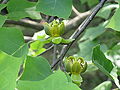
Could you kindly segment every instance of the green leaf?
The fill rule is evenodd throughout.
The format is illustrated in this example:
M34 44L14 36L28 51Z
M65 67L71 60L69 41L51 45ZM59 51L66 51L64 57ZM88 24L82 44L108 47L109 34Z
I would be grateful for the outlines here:
M14 20L18 20L22 18L29 17L31 17L33 19L41 19L41 18L40 14L36 11L35 12L36 6L35 8L36 3L30 2L26 0L10 0L7 7L9 14L8 13L8 18Z
M28 56L26 60L25 68L22 76L20 79L22 80L33 81L37 81L45 79L47 77L52 74L52 72L50 68L50 66L48 62L45 58L41 57L34 57Z
M60 71L57 71L53 74L49 76L45 79L40 81L33 81L35 82L29 81L24 81L20 80L18 83L18 87L16 87L20 90L79 90L81 89L74 84L70 82L68 82L68 80L65 74L64 72L63 74L63 72L59 70Z
M86 69L85 73L90 73L99 69L91 62L87 62L87 71Z
M0 52L0 89L3 90L15 90L16 84L16 80L18 76L18 74L20 67L21 64L23 59L21 58L16 58L12 56L8 55L5 53L1 51Z
M107 25L108 21L105 22L96 27L92 27L87 29L84 35L81 39L81 40L85 40L88 39L93 40L102 34L106 31L105 26Z
M117 4L108 4L106 5L98 12L96 16L106 19L108 19L111 13L112 9L117 8L120 6Z
M33 50L35 50L43 48L44 44L44 43L38 40L35 41L30 44L30 48Z
M100 45L97 45L93 50L92 61L101 71L113 80L114 80L115 84L120 88L119 81L117 78L117 69L110 60L106 58L102 51L100 49Z
M93 89L94 90L111 90L112 85L111 81L106 81L102 83Z
M97 67L109 76L111 76L109 74L112 70L114 66L113 65L111 61L107 59L103 53L100 49L100 47L98 44L93 50L92 60L95 65L97 65Z
M0 4L0 11L8 5L6 4Z
M63 37L61 43L66 44L68 44L72 42L73 41L75 40L73 39L65 39Z
M117 31L120 31L120 23L118 18L120 17L120 8L119 8L112 18L110 20L109 25L108 23L107 28L111 28Z
M120 31L120 23L119 19L120 15L120 8L117 9L117 10L110 20L109 24L105 27L110 28L111 28L117 31ZM118 0L119 2L119 7L120 5L120 1Z
M28 50L28 46L25 42L24 44L24 39L21 31L15 28L7 28L3 27L5 28L0 28L0 50L4 51L5 52L10 55L12 55L16 57L20 57L27 54Z
M0 15L0 28L1 28L3 24L4 24L6 19L8 18L5 16Z
M36 7L37 11L39 11L47 15L53 16L57 16L65 19L69 17L71 13L72 9L72 0L39 0L37 6Z
M53 37L52 40L53 43L56 44L60 44L62 40L62 37Z

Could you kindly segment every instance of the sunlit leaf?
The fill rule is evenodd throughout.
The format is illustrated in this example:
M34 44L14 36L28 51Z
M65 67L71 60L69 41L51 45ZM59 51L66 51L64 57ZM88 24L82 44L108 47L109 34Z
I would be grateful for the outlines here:
M68 80L66 76L63 72L59 71L58 71L53 74L49 76L45 79L40 81L33 81L35 82L29 81L24 81L20 80L18 83L18 87L16 87L20 90L80 90L80 88L76 85L71 82L68 82Z
M52 72L50 68L50 66L46 59L42 57L34 57L28 56L26 60L25 69L23 74L21 78L21 80L36 81L42 80L46 78L47 77L52 74Z
M18 74L20 67L21 64L23 59L21 58L16 58L5 53L1 51L0 52L0 89L3 90L14 90L16 86L16 80L18 76Z
M23 35L21 31L19 29L13 28L9 28L3 27L5 28L0 28L0 50L1 50L7 53L7 54L12 55L16 57L20 57L27 54L28 50L28 46L24 41Z

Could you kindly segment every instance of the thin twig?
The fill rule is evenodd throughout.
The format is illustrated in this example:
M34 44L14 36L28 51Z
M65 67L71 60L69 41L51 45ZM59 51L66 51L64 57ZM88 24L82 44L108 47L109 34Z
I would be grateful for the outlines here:
M5 24L9 24L18 25L30 28L35 29L37 30L34 32L39 31L43 30L43 25L42 24L31 20L26 19L22 19L18 21L10 20L6 20ZM82 20L89 15L90 15L91 11L92 10L88 11L78 14L80 15L75 17L74 18L69 20L67 24L66 22L66 26L65 24L66 28L66 32L74 28L78 27ZM52 18L53 18L53 17L52 16Z
M88 25L93 19L98 12L103 6L104 4L107 0L101 0L101 1L93 10L90 16L85 19L84 21L72 35L73 36L69 37L75 40L71 43L67 45L64 45L62 49L59 57L55 63L53 65L52 63L51 69L52 69L61 61L62 61L65 55L73 43L81 34L86 28Z
M37 56L39 56L43 55L45 53L50 50L55 46L53 45L51 46L47 49L45 49L47 50L42 53Z
M54 44L54 48L53 55L53 63L56 61L57 57L57 46L58 45Z
M43 25L40 24L40 23L30 20L26 19L22 19L18 21L10 20L6 20L6 22L4 23L9 24L20 25L26 27L36 29L38 31L43 30Z
M83 13L81 13L77 16L70 20L68 22L65 26L66 26L66 32L72 29L74 29L80 25L80 24L83 20L84 19L91 14L91 10L87 11Z

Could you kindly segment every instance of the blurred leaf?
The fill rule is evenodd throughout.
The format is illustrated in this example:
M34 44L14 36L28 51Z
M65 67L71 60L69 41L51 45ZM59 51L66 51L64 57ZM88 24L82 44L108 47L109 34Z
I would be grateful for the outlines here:
M85 73L90 73L99 69L91 62L87 62L87 71L86 69Z
M120 31L120 23L119 19L120 15L120 8L117 9L117 10L110 20L109 25L108 23L107 28L111 28L117 31ZM120 1L118 0L119 2L119 7L120 5Z
M41 17L39 13L35 11L36 7L35 8L36 3L30 2L26 0L10 0L7 7L9 14L8 13L8 18L14 20L18 20L22 18L29 17L31 17L33 19L41 19Z
M83 42L80 41L79 44L80 51L78 52L78 56L80 56L84 58L84 59L88 61L92 60L92 51L93 47L97 45L99 43L97 41L93 41L87 40ZM106 52L107 48L108 47L104 44L102 44L102 48L101 46L102 51Z
M88 28L85 33L83 37L82 36L81 40L84 40L88 39L93 40L99 36L103 33L104 33L106 29L105 28L106 24L107 26L108 21L105 22L96 27Z
M109 57L115 61L116 60L120 60L120 44L118 44L116 45L107 52L108 56L111 56Z
M16 57L20 57L27 54L28 52L28 46L25 42L24 44L24 39L21 31L15 28L7 28L3 27L5 28L0 28L0 50L4 51L5 52L10 55L12 55Z
M0 15L0 28L1 28L3 24L4 24L6 19L8 18L5 16Z
M82 4L83 4L87 2L90 7L100 2L98 1L100 0L94 0L94 3L93 0L80 0Z
M118 71L117 72L120 77L120 44L119 43L116 45L111 49L107 52L107 56L111 61L112 59L112 63L113 61L117 67Z
M78 52L78 55L84 58L84 59L90 61L88 60L92 60L92 48L97 45L97 42L92 41L88 40L87 41L79 43L80 52Z
M108 19L110 15L112 9L117 8L118 8L119 5L117 4L109 4L111 5L106 5L98 12L96 16L98 16L105 19Z
M48 15L53 16L57 16L65 19L69 17L71 13L72 9L72 0L39 0L37 6L36 7L37 11L41 11L40 12L45 14Z
M93 51L92 60L93 62L102 72L113 80L114 80L115 84L120 88L119 81L117 78L117 69L110 60L106 58L102 51L100 49L100 45L96 45L98 46L94 47Z
M112 85L111 81L105 81L99 85L92 90L111 90Z
M16 80L18 76L18 74L20 67L21 64L23 59L21 58L16 58L5 53L1 51L0 52L0 89L3 90L15 90L16 84Z
M17 89L18 88L20 90L80 90L80 88L76 85L70 82L68 82L68 80L66 76L63 72L59 70L60 71L57 71L53 74L49 76L45 79L40 81L33 81L35 82L29 81L25 81L19 80L18 85Z
M34 57L28 56L26 60L25 68L22 76L20 79L21 80L33 81L37 81L45 79L47 77L52 74L52 72L50 66L48 62L45 58L41 57Z
M62 40L62 37L54 37L52 40L53 43L56 44L60 44Z

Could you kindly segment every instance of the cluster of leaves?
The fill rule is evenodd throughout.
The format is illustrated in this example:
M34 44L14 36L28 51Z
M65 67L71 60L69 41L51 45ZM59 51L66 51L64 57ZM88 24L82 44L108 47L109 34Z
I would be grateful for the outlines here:
M58 70L54 72L51 70L50 65L46 59L42 57L37 55L45 51L46 49L42 47L47 43L45 39L46 35L37 36L37 40L34 43L30 44L30 48L29 50L28 44L30 43L25 43L22 32L18 29L13 27L6 27L2 24L4 24L6 20L19 20L23 18L28 17L32 19L41 19L40 12L46 14L46 15L55 16L66 19L70 16L72 9L72 0L38 0L38 2L32 2L25 0L9 0L8 3L4 4L0 4L0 11L4 9L5 8L7 8L8 14L4 15L0 14L0 90L13 90L16 88L19 90L81 90L78 86L74 84L68 74L65 73L60 70ZM114 36L113 33L115 33L117 38L118 36L119 38L120 24L119 20L120 12L120 8L118 8L119 4L106 4L97 15L97 17L100 17L106 21L95 27L88 28L83 36L78 42L80 50L77 54L79 56L84 57L86 61L91 61L95 64L92 66L96 67L109 77L114 81L118 88L120 88L119 81L117 77L120 75L120 66L116 63L119 59L119 57L116 58L116 56L120 55L120 45L117 40L117 42L113 42L114 39L110 39L112 40L112 44L116 44L114 46L110 44L109 46L109 40L107 41L103 41L101 40L102 36L104 38L106 32L110 32L105 28L112 28L113 32L112 31L112 36ZM104 87L106 89L104 90L108 90L110 89L112 85L111 81L105 81L100 85L93 89L96 90L103 90ZM90 0L80 0L81 4L85 4L87 3L90 7L98 3L98 0L95 0L95 3ZM109 21L109 19L111 12L113 8L117 8L115 13ZM38 56L37 57L33 57L30 51L31 50L35 50L36 51L34 55L34 56ZM110 60L106 58L111 56ZM101 44L101 50L99 45L96 44ZM88 65L88 69L89 71L89 67L92 65ZM22 69L23 69L23 73L21 74ZM118 0L118 1L120 5L120 0Z

